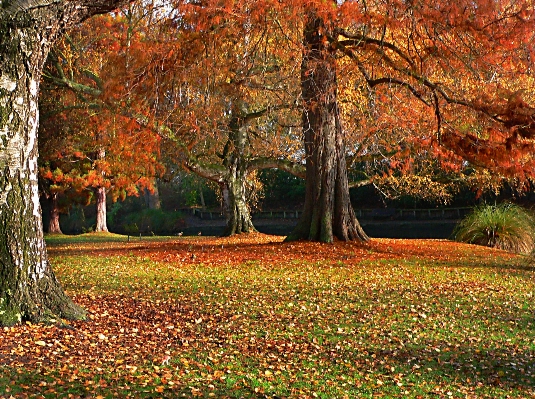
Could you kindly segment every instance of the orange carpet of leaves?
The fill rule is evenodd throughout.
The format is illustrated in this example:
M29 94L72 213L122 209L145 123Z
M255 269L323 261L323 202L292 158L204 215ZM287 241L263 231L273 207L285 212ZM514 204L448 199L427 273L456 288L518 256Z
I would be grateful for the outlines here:
M503 258L508 255L501 251L473 245L461 244L447 240L433 239L374 239L366 243L344 242L338 241L332 244L303 241L291 242L284 242L284 237L254 233L227 237L189 237L173 239L166 241L152 241L134 240L126 244L114 242L96 245L90 248L85 244L80 251L89 252L95 255L106 256L133 254L149 258L154 261L178 263L185 266L195 264L216 265L235 265L250 261L262 261L270 263L297 259L312 262L329 260L335 262L341 261L347 264L369 260L390 259L400 259L417 257L442 261L458 261L466 257L473 259L478 257L487 258L494 253ZM68 248L50 249L51 253L78 251L70 245Z
M25 324L20 326L0 328L0 365L15 370L40 374L41 386L26 387L29 398L38 393L54 393L59 385L85 384L88 392L105 392L108 382L94 378L103 368L109 375L121 375L122 383L139 383L140 378L165 380L165 368L159 368L170 356L178 356L177 352L193 345L205 345L206 336L197 336L196 325L203 315L196 315L196 304L171 298L164 300L145 298L124 292L99 294L81 293L74 295L75 300L89 311L89 322L73 322L66 326ZM414 258L443 261L460 261L465 256L473 261L479 257L488 259L494 252L502 258L508 255L501 251L442 240L408 240L374 239L365 244L346 242L323 244L304 241L285 243L282 237L259 234L251 234L227 238L201 237L183 237L162 241L141 240L128 242L111 242L57 246L50 248L51 257L76 254L88 254L96 256L132 255L171 264L175 267L189 267L199 264L226 267L256 260L267 265L302 260L310 262L337 263L358 267L359 262L370 260ZM148 374L136 375L137 367L148 362L156 365ZM52 384L46 376L53 378Z

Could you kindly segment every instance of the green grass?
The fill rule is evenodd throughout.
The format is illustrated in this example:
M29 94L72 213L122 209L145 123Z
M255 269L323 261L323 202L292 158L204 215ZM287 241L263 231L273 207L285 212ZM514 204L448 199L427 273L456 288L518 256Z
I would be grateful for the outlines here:
M519 253L530 254L535 248L535 216L523 208L517 205L509 203L503 203L498 205L483 205L474 209L474 211L459 223L454 232L454 236L457 241L471 243L493 247Z
M41 363L36 369L2 365L0 356L0 396L24 397L28 392L45 397L153 397L308 398L402 398L528 398L535 396L535 329L533 297L535 290L534 271L514 259L493 254L486 260L466 258L460 263L422 258L369 260L333 264L327 260L312 262L285 260L274 262L250 262L237 266L184 265L154 260L136 253L100 257L86 253L67 254L61 252L50 257L55 269L66 289L91 305L92 321L75 327L123 339L121 344L110 344L110 350L70 365ZM170 355L169 364L161 365L158 357L166 350ZM127 334L135 324L142 330L131 336ZM123 367L131 361L136 370ZM77 330L72 336L88 337ZM124 324L124 319L133 320L132 325ZM117 358L125 361L117 367ZM132 337L140 340L135 347Z

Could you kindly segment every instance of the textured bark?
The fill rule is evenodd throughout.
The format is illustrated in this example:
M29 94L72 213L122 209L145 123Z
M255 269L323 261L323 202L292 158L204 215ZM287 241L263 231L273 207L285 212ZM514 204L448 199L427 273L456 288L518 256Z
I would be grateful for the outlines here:
M63 234L61 230L60 223L60 214L58 200L58 193L54 193L49 197L50 207L50 218L48 226L48 234Z
M249 208L247 204L246 190L248 146L247 133L247 114L245 110L237 109L243 104L235 104L234 115L229 124L229 139L225 148L223 164L226 169L226 173L223 176L221 185L223 201L223 208L226 221L225 236L229 236L235 234L247 233L256 231L253 224Z
M218 183L221 191L223 212L226 222L226 226L222 236L230 236L236 234L247 233L256 231L252 221L251 213L247 204L245 185L246 185L246 171L242 163L242 167L238 167L239 163L237 162L227 168L212 168L196 164L188 164L187 168L200 176Z
M232 171L235 173L228 175L226 181L220 183L221 190L223 201L223 209L226 222L226 227L223 234L225 236L230 236L236 234L247 233L256 231L252 221L251 214L246 202L245 183L245 176L238 171Z
M235 105L232 117L229 123L229 136L222 155L222 165L202 165L193 158L186 164L187 168L200 176L218 183L221 190L223 209L226 225L223 235L228 236L256 231L247 202L247 194L246 189L247 175L251 169L251 165L248 159L248 150L247 129L249 118L245 110L238 109L239 105Z
M95 232L108 232L107 223L107 218L106 195L106 187L99 187L95 189L96 199L96 219Z
M306 191L304 211L302 216L293 232L288 236L287 240L305 239L323 242L332 242L335 237L341 240L365 241L369 239L358 222L350 202L345 153L344 137L341 125L337 100L336 56L328 46L328 40L322 35L328 33L329 27L311 10L307 16L304 32L304 50L301 74L302 90L304 109L302 116L306 156Z
M37 161L38 95L41 72L49 50L54 40L68 27L96 13L109 11L125 2L94 0L47 1L43 0L16 0L0 2L0 325L11 325L23 320L40 321L55 320L59 317L81 319L86 313L66 295L50 267L45 246L37 183Z

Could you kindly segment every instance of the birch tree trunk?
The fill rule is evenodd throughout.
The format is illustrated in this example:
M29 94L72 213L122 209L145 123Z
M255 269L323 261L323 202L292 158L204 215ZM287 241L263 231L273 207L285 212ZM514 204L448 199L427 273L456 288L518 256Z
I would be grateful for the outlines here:
M0 325L11 325L23 320L40 321L51 321L59 318L80 319L85 317L85 311L73 302L65 293L50 267L43 235L43 229L37 182L37 161L38 101L39 85L42 69L52 43L68 27L94 14L110 11L127 1L79 0L60 1L30 0L0 1Z

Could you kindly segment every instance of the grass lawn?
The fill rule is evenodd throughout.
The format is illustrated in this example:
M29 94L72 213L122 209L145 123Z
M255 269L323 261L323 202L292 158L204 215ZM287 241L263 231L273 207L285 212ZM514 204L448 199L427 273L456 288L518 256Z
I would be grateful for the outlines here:
M438 240L399 240L377 239L365 246L348 243L323 244L303 242L282 244L282 238L257 234L232 238L195 237L130 239L114 235L100 236L92 234L81 237L48 237L51 265L69 294L88 311L88 321L57 325L26 325L0 329L0 397L147 398L209 397L249 398L535 398L535 269L528 265L526 258L487 248Z

